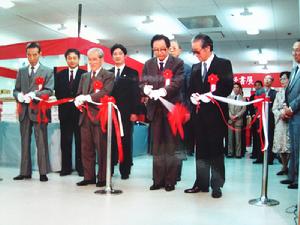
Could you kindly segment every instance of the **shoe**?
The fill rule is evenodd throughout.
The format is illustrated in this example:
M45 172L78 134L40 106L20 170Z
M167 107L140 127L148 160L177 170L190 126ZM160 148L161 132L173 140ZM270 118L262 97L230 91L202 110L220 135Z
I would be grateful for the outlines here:
M177 182L181 181L181 177L177 177L176 181L179 181Z
M95 179L91 179L93 180L83 180L77 183L77 186L85 186L91 184L96 184L96 183Z
M83 177L84 175L84 173L82 172L78 172L78 176Z
M96 183L96 187L102 187L106 186L106 181L99 181Z
M61 171L60 174L60 176L66 176L71 174L73 172L69 171Z
M153 184L152 187L151 185L149 189L152 190L157 190L163 187L160 185Z
M227 158L233 158L233 155L227 155Z
M243 157L241 156L236 156L237 159L241 159Z
M41 182L45 182L49 180L48 179L47 175L40 175L40 180Z
M288 174L288 170L286 169L287 170L282 170L277 173L276 175L287 175Z
M18 180L31 179L32 178L31 175L19 175L15 177L14 176L13 180Z
M293 183L288 185L288 189L298 189L298 184L297 183Z
M220 188L216 188L218 189L213 189L212 193L212 197L215 198L221 198L222 196L222 192Z
M288 179L287 179L285 180L280 181L281 184L292 184L294 182Z
M175 186L173 185L168 185L164 187L166 188L165 189L167 192L175 190Z
M129 179L129 175L121 175L121 179L124 180Z
M260 160L257 160L253 161L253 164L260 164L264 163Z
M251 154L250 159L256 159L258 157L254 156L252 156Z
M207 188L201 188L197 186L192 187L194 188L187 189L183 192L188 193L192 193L205 192L209 192L209 189Z

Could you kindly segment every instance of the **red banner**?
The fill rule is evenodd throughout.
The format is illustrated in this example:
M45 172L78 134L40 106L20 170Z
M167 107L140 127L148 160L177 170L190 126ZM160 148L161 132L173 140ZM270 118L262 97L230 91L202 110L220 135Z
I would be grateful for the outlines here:
M278 88L276 87L281 87L280 81L279 78L280 73L237 73L239 74L234 74L234 82L238 82L241 83L242 87L245 88L253 88L254 86L254 82L259 80L263 82L265 76L267 75L271 75L274 79L272 86L273 87Z

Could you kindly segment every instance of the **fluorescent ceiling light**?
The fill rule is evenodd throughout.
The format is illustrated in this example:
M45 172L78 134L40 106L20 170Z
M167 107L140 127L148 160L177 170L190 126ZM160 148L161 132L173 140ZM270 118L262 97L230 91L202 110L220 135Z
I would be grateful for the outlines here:
M0 7L7 9L13 7L15 5L12 1L6 0L1 0L0 3Z
M249 35L258 35L259 33L259 29L254 27L250 27L252 28L247 28L246 33Z

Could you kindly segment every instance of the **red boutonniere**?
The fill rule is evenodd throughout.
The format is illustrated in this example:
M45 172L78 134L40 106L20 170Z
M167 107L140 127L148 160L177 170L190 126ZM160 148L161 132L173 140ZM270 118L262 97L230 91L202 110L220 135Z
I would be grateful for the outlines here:
M210 91L213 92L216 90L216 85L219 80L218 76L215 74L210 74L208 77L208 81L210 84Z
M93 87L95 93L99 92L103 87L103 83L102 82L97 80L97 81L94 82Z
M37 76L35 79L35 83L38 87L38 91L40 91L43 87L45 81L44 77L41 76Z
M170 85L171 78L173 77L173 73L171 69L166 69L163 73L163 75L165 79L165 87Z

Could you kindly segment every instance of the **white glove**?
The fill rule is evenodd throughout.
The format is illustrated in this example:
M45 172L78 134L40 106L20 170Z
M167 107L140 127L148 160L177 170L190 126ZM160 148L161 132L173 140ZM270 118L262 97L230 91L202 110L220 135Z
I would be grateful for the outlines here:
M76 97L74 103L77 108L78 106L83 104L85 101L85 96L84 95L80 95Z
M32 99L34 99L36 96L35 92L30 92L25 95Z
M158 90L160 97L165 97L167 94L167 92L165 88L162 88L158 89Z
M30 103L32 99L26 94L25 96L24 94L24 103L30 104L28 103Z
M24 102L24 95L21 91L19 94L18 92L17 99L20 103L22 103Z
M191 102L195 105L197 105L199 101L199 99L197 95L199 93L193 93L190 97Z
M144 94L149 96L153 88L153 86L151 85L145 85L143 89Z
M161 89L152 90L149 95L150 98L155 100L155 101L159 99L159 97L165 97L167 94L166 90L164 89L166 88L159 88Z
M197 93L199 96L201 101L205 103L207 103L211 101L211 99L206 96L212 97L212 93L210 92L208 92L202 95L201 96Z
M92 102L92 100L91 95L84 95L84 100L88 102Z

